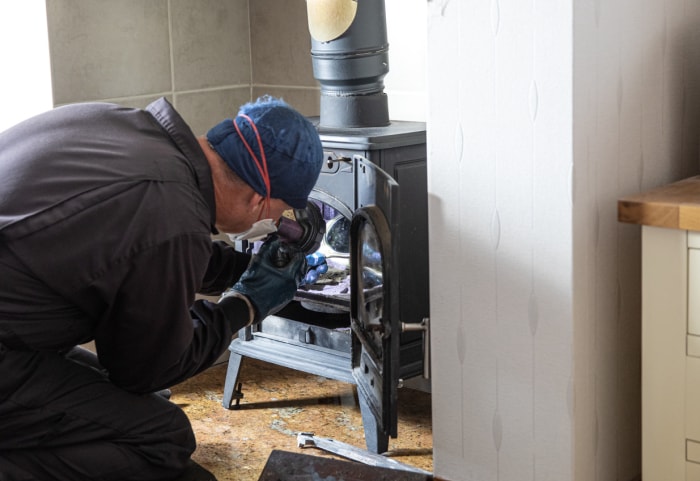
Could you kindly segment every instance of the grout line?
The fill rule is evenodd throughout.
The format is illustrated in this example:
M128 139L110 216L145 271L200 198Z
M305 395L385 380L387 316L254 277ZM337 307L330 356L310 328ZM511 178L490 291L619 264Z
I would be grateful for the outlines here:
M250 86L243 84L239 84L237 85L230 85L211 87L195 89L177 91L178 94L186 94L206 92L213 92L226 90L246 88Z
M174 105L176 101L175 97L176 95L174 67L173 36L172 33L173 28L172 21L172 7L171 0L168 0L167 7L168 25L169 47L170 64L171 88L171 93L173 100ZM173 106L177 108L177 104Z
M249 46L248 50L249 54L250 75L249 90L249 100L253 101L254 84L253 59L253 55L252 32L251 9L250 4L251 0L247 0L248 16L248 24Z
M303 86L272 84L265 84L261 83L259 84L253 84L253 87L258 88L281 88L293 90L307 90L314 91L319 90L319 86Z
M143 94L132 95L117 97L109 97L105 98L80 100L86 102L108 102L117 103L125 101L143 99L165 97L163 96L178 94L188 94L206 92L211 92L236 89L248 88L249 86L245 84L238 85L231 85L205 88L179 91L178 92L168 91L155 92ZM65 103L55 104L55 107L72 104L76 102L63 102Z

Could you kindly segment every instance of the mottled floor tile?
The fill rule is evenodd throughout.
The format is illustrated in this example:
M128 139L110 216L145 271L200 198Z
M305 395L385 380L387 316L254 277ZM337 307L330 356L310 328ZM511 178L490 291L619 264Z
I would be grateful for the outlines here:
M227 364L218 365L173 388L172 401L181 406L190 418L198 440L198 447L193 458L216 475L219 481L257 481L272 449L306 453L318 456L335 456L314 448L301 449L297 446L296 437L299 432L313 432L316 436L330 438L365 449L364 433L355 385L332 380L245 357L240 374L244 395L238 410L226 410L221 403ZM398 437L389 441L389 455L397 461L432 472L432 435L430 394L410 389L400 389L399 394L399 416Z

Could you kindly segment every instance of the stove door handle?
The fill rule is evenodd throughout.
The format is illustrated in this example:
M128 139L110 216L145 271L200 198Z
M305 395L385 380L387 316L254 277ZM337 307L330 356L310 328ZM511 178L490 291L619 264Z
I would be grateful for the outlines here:
M423 352L423 377L426 379L430 379L431 374L430 357L430 318L425 318L419 323L401 323L401 328L402 332L417 331L422 331L423 335L423 340L422 344Z

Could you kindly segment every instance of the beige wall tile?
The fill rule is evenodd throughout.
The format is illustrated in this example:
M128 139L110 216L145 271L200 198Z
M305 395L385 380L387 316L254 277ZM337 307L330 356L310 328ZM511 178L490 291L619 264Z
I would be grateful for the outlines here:
M305 116L318 116L320 113L320 89L308 89L290 88L271 86L254 86L253 91L253 100L264 95L270 95L281 98L296 109Z
M282 2L278 0L255 0L250 2L251 39L253 65L253 83L257 85L261 84L291 86L316 86L317 83L313 76L310 52L311 44L307 20L305 0L289 0Z
M106 99L99 99L94 101L99 102L104 102L117 104L123 106L137 108L144 108L152 102L159 98L164 97L172 103L172 95L159 95L145 96L129 97ZM64 105L75 102L68 102L70 103L58 104L54 104L54 107L58 107ZM84 100L80 100L81 103Z
M83 0L46 0L53 83L54 102L58 104L85 100L133 96L170 91L171 85L167 4L167 0L123 0L105 1Z
M233 118L237 113L240 106L250 100L250 90L247 86L240 88L234 88L221 90L186 93L176 93L174 105L192 129L195 135L205 134L210 128L225 118Z
M108 99L104 101L110 102L129 107L140 108L144 108L152 102L156 100L161 97L165 97L169 102L173 103L172 95L156 95L152 96L132 97L125 98L115 99Z
M174 89L178 91L224 86L249 85L251 81L250 50L250 38L247 0L199 0L195 2L188 0L171 0L171 10Z

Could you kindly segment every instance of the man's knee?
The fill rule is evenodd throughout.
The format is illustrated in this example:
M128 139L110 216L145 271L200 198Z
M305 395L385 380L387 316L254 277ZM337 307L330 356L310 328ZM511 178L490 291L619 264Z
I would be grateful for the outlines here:
M141 444L142 448L147 451L145 455L153 465L173 467L185 467L196 448L196 441L190 421L184 411L174 404L164 400L163 409L159 415L160 420L151 425L148 433L143 433L146 438L156 438L153 443L147 443Z

